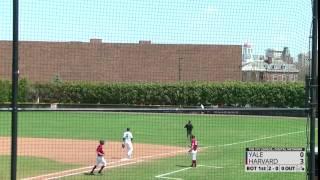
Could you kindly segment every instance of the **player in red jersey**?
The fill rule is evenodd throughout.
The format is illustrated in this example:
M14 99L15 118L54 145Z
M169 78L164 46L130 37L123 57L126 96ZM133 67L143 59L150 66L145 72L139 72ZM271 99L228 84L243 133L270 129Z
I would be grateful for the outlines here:
M105 159L104 156L105 153L104 152L103 147L105 143L103 140L100 140L99 144L96 150L97 154L96 163L96 165L95 165L90 173L92 175L94 175L94 171L97 167L98 166L101 164L102 165L99 171L98 172L100 175L102 171L106 165L107 164Z
M191 147L189 151L190 154L191 152L192 158L192 163L191 167L196 167L196 158L198 146L198 143L194 135L192 135L191 138L192 138L191 141Z

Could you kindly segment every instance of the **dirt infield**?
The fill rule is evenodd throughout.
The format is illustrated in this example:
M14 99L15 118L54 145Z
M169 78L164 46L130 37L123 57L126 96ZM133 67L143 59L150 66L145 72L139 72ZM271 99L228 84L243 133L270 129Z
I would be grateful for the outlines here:
M92 166L95 162L96 153L95 150L98 144L98 141L67 139L31 138L18 138L18 156L27 156L36 157L47 158L51 160L60 162L65 163L86 166L81 169L84 169L88 166ZM168 157L176 155L177 153L186 152L186 148L158 145L148 144L134 143L134 159L130 162L122 162L121 159L126 158L126 151L121 148L121 142L115 142L107 141L105 146L106 158L110 165L110 168L124 165L128 165L144 161L145 160L156 159ZM0 155L10 155L10 147L11 139L7 137L0 137ZM56 177L56 175L61 175L58 173L54 173ZM38 178L41 179L48 179L48 177L44 178Z

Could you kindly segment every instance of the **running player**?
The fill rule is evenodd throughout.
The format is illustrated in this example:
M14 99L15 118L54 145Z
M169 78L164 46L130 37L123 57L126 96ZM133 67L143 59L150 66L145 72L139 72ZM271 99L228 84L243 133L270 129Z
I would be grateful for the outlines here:
M107 164L105 159L104 157L105 153L104 152L103 147L105 143L102 139L101 141L100 139L99 144L96 150L97 155L96 160L96 164L93 168L90 173L92 175L94 175L94 171L97 167L97 166L101 165L101 167L99 171L98 172L100 175L102 172L102 171L106 165Z
M191 167L196 167L196 163L197 165L196 160L198 145L198 143L194 135L192 135L191 138L192 138L191 141L191 147L189 151L190 154L191 152L192 158L192 163Z
M133 136L131 132L130 133L130 128L127 128L126 132L124 132L123 137L123 141L122 148L128 147L127 148L128 153L127 151L128 160L129 159L133 158L132 157L133 149L132 140L133 142Z

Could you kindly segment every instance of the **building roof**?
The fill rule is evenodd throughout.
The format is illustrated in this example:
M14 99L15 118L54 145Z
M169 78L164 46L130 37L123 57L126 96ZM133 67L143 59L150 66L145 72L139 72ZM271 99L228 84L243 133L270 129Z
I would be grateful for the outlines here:
M268 71L269 72L273 72L292 73L298 73L299 71L296 67L296 65L294 64L288 64L282 61L276 61L270 64L269 64L262 60L254 60L256 61L252 61L242 64L242 71L251 71L264 72Z

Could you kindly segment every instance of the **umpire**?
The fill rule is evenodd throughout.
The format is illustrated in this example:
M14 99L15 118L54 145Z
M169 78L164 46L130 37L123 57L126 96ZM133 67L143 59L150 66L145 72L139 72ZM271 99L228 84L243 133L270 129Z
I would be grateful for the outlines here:
M185 129L186 127L187 133L187 138L189 138L191 142L192 132L193 126L190 120L184 127Z

